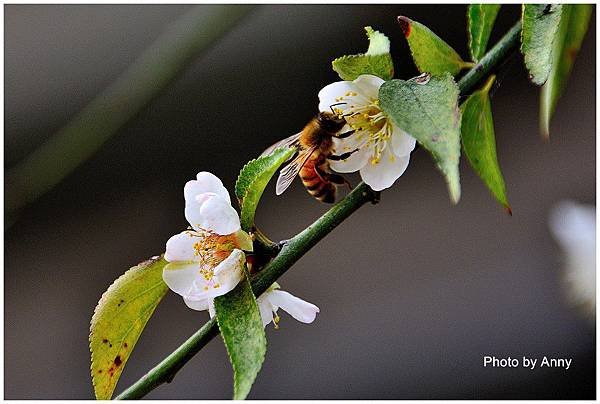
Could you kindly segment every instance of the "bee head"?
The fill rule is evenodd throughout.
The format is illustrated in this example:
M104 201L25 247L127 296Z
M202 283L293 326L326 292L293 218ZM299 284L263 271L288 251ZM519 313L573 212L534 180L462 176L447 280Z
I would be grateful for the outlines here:
M341 130L346 123L345 119L335 114L328 112L320 112L317 117L318 120L323 129L327 130L328 132L335 133Z

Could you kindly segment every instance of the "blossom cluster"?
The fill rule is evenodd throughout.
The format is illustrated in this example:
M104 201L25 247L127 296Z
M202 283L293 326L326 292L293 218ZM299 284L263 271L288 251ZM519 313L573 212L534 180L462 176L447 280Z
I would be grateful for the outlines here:
M166 245L165 259L170 263L164 267L163 278L170 289L181 296L188 307L198 311L208 310L211 317L215 315L213 299L232 291L245 276L246 254L251 253L253 248L252 237L241 228L238 214L232 206L229 194L219 178L208 172L199 172L195 180L188 181L184 188L185 216L190 225L189 229L170 238ZM379 107L378 92L384 80L372 75L361 75L356 80L335 82L323 88L318 94L320 111L332 111L339 117L345 119L346 125L341 132L352 132L351 136L343 138L334 138L334 152L346 155L346 159L330 162L331 169L341 173L360 172L361 179L376 191L390 187L405 171L409 163L410 154L415 148L415 139L394 124ZM279 289L279 284L274 284L257 299L263 325L273 322L277 328L279 317L277 313L280 307L297 320L306 323L312 323L320 309L316 306Z

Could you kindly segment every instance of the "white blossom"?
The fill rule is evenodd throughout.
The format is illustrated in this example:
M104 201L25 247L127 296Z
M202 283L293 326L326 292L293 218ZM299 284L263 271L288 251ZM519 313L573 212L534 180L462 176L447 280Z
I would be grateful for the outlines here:
M285 291L279 290L279 286L276 282L256 300L258 304L264 327L272 322L278 329L279 317L277 313L279 308L285 311L298 321L305 323L311 323L315 320L316 314L320 312L318 307L295 296Z
M171 290L182 296L187 306L195 310L211 310L213 299L230 291L237 285L244 275L245 255L243 250L252 251L252 241L249 235L240 228L239 216L231 204L229 195L219 178L208 172L199 172L196 180L189 181L184 187L185 209L185 216L192 228L171 237L166 244L165 258L168 262L163 271L163 279Z
M335 151L337 155L348 152L353 152L347 159L339 161L331 161L330 165L333 170L344 173L359 171L363 181L373 189L379 191L390 187L404 172L409 164L410 154L414 149L416 143L414 138L395 125L380 108L378 94L380 86L384 83L384 79L371 75L362 75L353 81L342 81L329 84L319 92L319 111L331 111L331 107L339 115L344 117L348 124L340 133L355 130L354 134L346 138L340 139L334 138Z
M582 308L589 318L595 318L596 266L596 223L595 206L585 205L570 201L563 201L556 205L551 212L549 223L550 230L564 252L565 263L564 274L571 301L576 305Z

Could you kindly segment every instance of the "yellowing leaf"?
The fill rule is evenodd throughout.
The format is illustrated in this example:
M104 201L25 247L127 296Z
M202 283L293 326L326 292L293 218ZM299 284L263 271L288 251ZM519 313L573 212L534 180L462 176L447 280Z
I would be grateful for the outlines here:
M425 72L434 75L441 75L448 72L455 77L463 68L471 67L473 63L464 62L457 52L438 36L425 26L404 16L399 16L397 20L408 42L415 64L420 72Z
M540 116L540 125L542 133L547 137L549 136L549 128L550 120L555 110L559 98L562 94L564 90L574 64L575 59L588 28L593 7L591 4L563 4L561 19L553 50L553 64L548 79L542 88L541 93Z
M126 272L114 282L102 296L95 309L91 322L89 342L91 354L91 374L96 398L104 400L111 398L117 383L130 355L146 324L168 289L162 278L163 267L168 263L161 257L157 257L139 264Z
M504 179L497 159L494 127L489 96L489 90L495 78L493 75L484 88L473 93L461 106L462 115L461 136L464 152L474 170L495 197L509 213L512 213L506 195L506 189Z

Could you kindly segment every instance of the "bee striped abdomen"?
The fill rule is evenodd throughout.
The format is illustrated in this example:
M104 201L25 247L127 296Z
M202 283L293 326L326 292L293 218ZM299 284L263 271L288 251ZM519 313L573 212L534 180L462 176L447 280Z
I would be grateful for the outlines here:
M307 161L300 171L299 175L303 183L309 194L318 200L325 203L334 203L336 191L335 185L321 178L317 172L316 167L321 159L318 158Z

